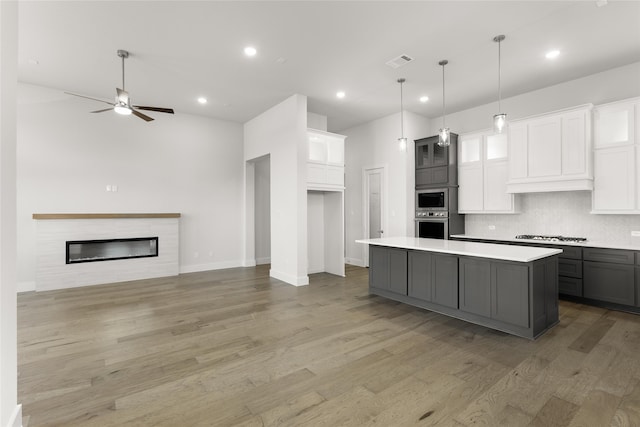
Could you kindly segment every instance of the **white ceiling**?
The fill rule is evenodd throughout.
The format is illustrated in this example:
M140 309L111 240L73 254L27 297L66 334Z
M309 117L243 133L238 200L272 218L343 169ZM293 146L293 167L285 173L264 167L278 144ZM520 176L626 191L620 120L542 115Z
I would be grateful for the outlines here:
M19 4L19 81L111 100L121 83L121 64L115 50L124 49L132 53L126 64L126 86L136 104L175 108L176 113L188 113L244 122L295 93L308 95L308 110L327 116L331 131L338 131L399 111L399 77L407 78L404 88L405 109L427 117L439 117L442 109L442 69L437 62L446 58L446 98L448 114L497 100L497 44L492 41L495 35L506 34L502 47L502 93L504 98L616 67L640 61L640 1L610 1L605 7L597 7L595 1L280 1L222 1L39 2L22 0ZM416 60L395 70L384 63L404 53ZM554 47L563 53L554 61L545 60L544 53ZM259 51L255 58L244 57L243 47L253 44ZM77 97L77 102L87 104L87 112L103 106ZM195 101L198 96L206 96L210 102L203 107ZM431 98L427 104L418 103L418 96L425 94ZM343 89L348 95L341 101L334 94ZM162 113L149 113L159 119Z

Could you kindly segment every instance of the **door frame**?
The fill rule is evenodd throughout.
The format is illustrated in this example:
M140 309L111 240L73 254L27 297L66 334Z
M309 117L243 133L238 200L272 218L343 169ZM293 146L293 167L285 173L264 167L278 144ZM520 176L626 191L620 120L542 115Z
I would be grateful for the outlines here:
M383 232L387 229L387 220L386 216L387 206L386 207L387 200L386 195L388 186L387 177L388 176L387 172L388 166L385 164L382 165L366 166L362 168L363 210L363 225L362 234L363 238L368 239L370 234L369 233L369 186L368 175L372 172L379 172L381 175L381 183L380 188L381 192L380 196L381 216L381 225ZM363 245L363 264L365 267L369 267L369 245Z

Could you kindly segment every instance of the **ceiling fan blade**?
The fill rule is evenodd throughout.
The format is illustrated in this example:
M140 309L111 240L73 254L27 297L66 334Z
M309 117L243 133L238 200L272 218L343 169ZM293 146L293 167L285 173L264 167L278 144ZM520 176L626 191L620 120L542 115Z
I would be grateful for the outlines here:
M93 111L90 112L92 113L99 113L109 111L113 111L113 108L108 108L106 109L99 110Z
M123 103L127 105L129 104L129 96L128 92L122 89L118 88L116 88L118 100Z
M131 109L133 115L134 115L148 122L151 121L155 120L154 119L148 116L133 109Z
M63 92L66 94L84 98L96 101L101 102L112 105L114 105L113 102L106 101L104 100L91 97L83 95L73 93L69 92Z
M153 107L145 106L141 106L135 105L131 107L133 107L137 108L137 109L150 111L161 112L165 113L174 114L174 110L170 108Z

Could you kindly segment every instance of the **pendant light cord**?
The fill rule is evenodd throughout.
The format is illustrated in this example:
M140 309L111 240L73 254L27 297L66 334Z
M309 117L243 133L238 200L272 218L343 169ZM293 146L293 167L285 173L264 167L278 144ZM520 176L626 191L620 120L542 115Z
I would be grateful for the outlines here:
M122 61L122 90L125 91L125 59L124 55L121 57Z
M445 65L449 62L446 60L440 61L440 63L442 67L442 74L443 86L442 84L443 90L442 108L443 124L443 129L447 128L446 127L445 122Z
M499 98L498 113L502 115L501 102L501 43L502 39L498 39L498 62L499 66L498 73L498 84Z
M401 129L401 138L404 138L404 132L403 111L403 84L405 80L403 79L399 79L400 85L400 103Z

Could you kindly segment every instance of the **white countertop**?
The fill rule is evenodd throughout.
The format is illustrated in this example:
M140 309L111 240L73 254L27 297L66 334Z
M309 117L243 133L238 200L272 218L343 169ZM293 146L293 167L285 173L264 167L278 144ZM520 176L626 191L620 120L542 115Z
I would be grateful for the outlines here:
M562 250L558 249L496 244L486 243L468 242L449 240L420 238L412 237L387 237L383 238L366 239L356 240L356 242L366 244L442 253L502 260L521 262L529 262L562 253Z
M584 242L563 242L547 241L531 239L516 239L515 236L486 236L461 234L459 235L452 235L451 237L456 238L477 239L486 240L529 243L534 243L542 245L557 246L566 246L589 247L598 248L619 249L640 251L640 238L633 238L638 240L638 244L628 243L606 242L594 240L588 240Z

